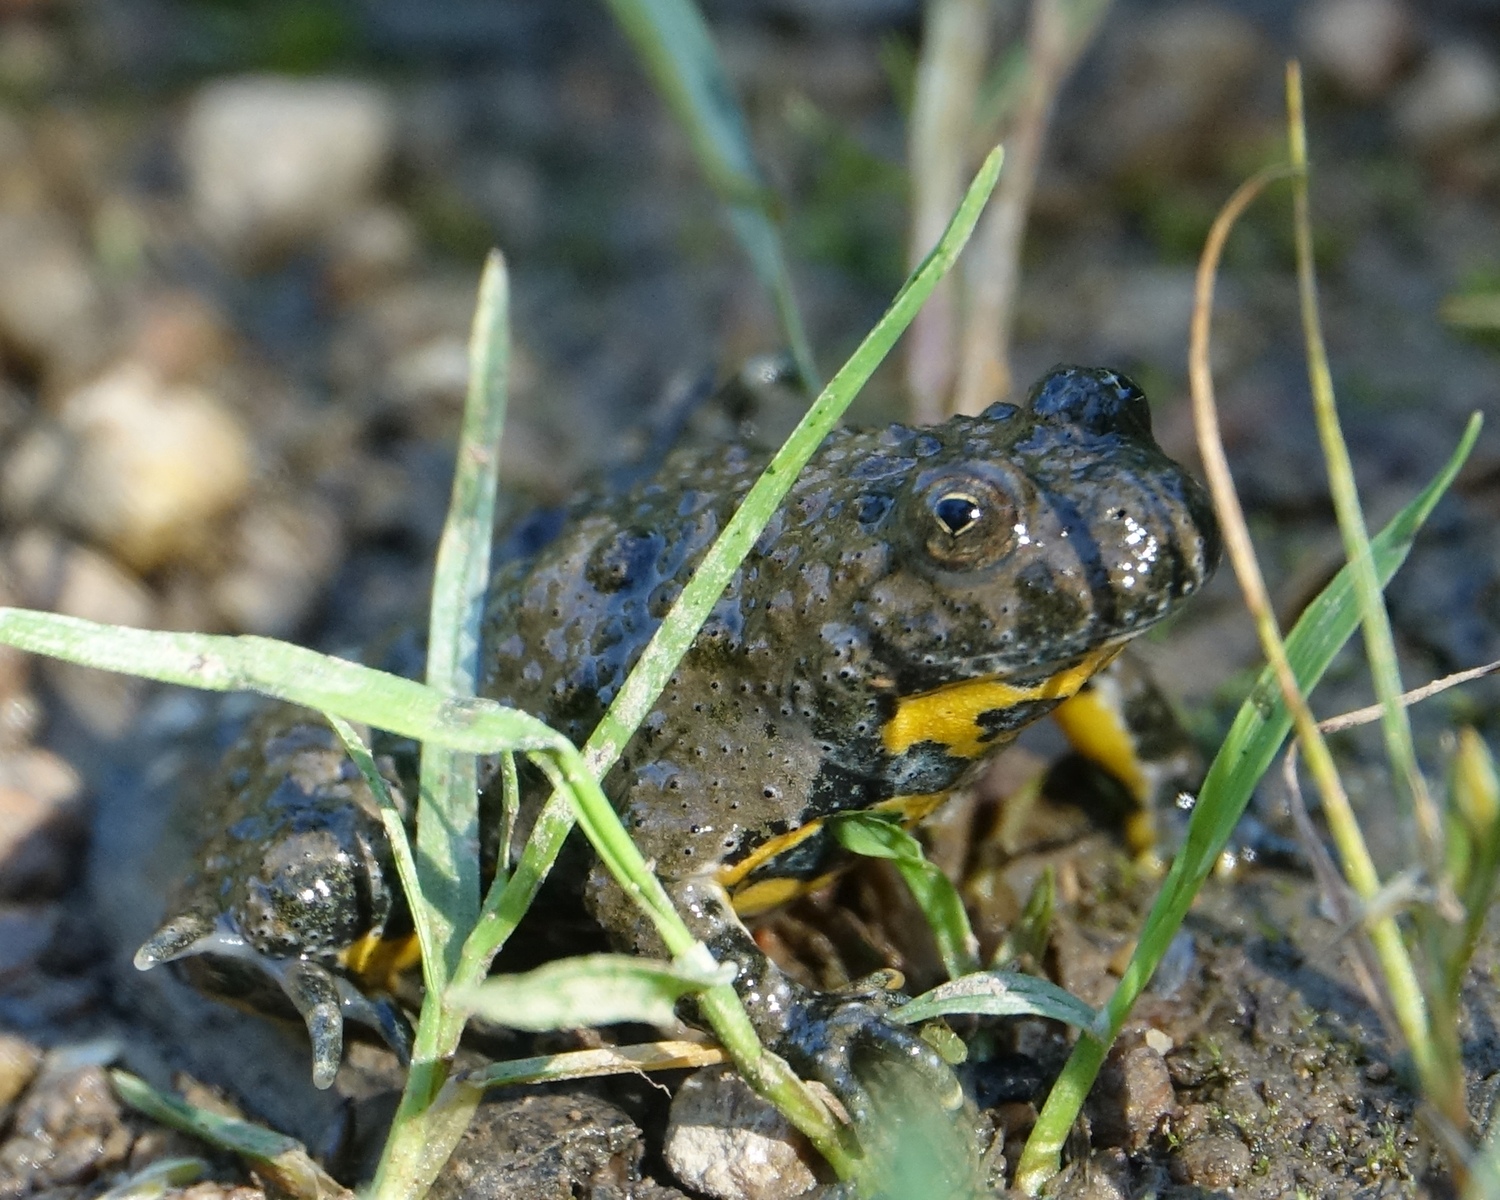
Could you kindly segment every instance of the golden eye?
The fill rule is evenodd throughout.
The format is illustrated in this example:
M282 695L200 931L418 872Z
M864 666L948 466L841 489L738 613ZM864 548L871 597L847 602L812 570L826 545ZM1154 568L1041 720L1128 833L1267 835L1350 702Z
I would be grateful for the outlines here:
M1009 551L1014 540L1015 504L1011 497L993 482L977 475L966 474L933 480L925 490L922 540L926 552L933 562L946 569L977 568L996 561Z
M961 491L951 491L940 496L933 503L932 510L939 525L950 536L957 537L977 524L983 516L983 509L979 501L972 493Z

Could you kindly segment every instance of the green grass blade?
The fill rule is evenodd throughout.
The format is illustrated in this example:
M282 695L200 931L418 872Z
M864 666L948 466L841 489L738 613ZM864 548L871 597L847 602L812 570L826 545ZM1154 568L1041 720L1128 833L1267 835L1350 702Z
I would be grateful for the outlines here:
M269 638L161 632L108 625L51 613L0 607L0 643L70 662L209 691L253 691L409 737L484 755L507 749L522 751L553 751L569 745L563 737L532 716L485 699L450 696L420 683Z
M429 964L439 961L441 942L431 919L432 909L423 896L418 870L402 816L366 744L354 727L336 715L329 714L324 717L340 737L350 758L357 766L376 800L402 885L413 919L421 950L425 984L430 992L435 985L429 971Z
M819 391L820 381L795 298L786 256L775 221L770 191L759 169L743 114L738 106L704 20L692 0L608 0L616 19L635 47L656 86L688 138L705 177L727 206L731 227L772 298L804 386L809 394Z
M454 989L453 1003L504 1027L534 1031L586 1028L630 1022L667 1026L676 1022L675 1007L681 997L730 982L735 971L727 964L698 969L629 956L598 954L559 960L523 974L494 976L479 985Z
M1062 1021L1096 1036L1103 1032L1102 1016L1099 1012L1050 981L1018 972L996 971L973 973L941 985L913 999L895 1011L896 1018L911 1025L945 1015L974 1014L997 1016L1034 1015Z
M891 820L870 812L855 812L838 815L830 824L838 844L854 853L890 861L902 877L927 922L951 980L979 971L978 943L957 890L937 866L926 859L919 840Z
M1132 958L1105 1009L1107 1037L1082 1037L1048 1098L1017 1169L1017 1186L1031 1194L1055 1172L1060 1150L1113 1039L1160 962L1202 884L1215 865L1257 783L1272 762L1292 725L1271 669L1259 675L1207 774L1185 838L1149 915ZM1303 613L1286 640L1288 655L1304 695L1314 686L1360 622L1351 567L1345 566ZM1414 537L1467 458L1483 424L1476 413L1447 464L1421 494L1398 513L1372 543L1372 557L1382 588L1405 560Z
M450 506L437 554L429 626L426 680L430 686L455 695L472 696L477 688L481 627L488 584L498 477L499 449L506 411L509 350L508 279L503 257L492 250L483 270L469 348L469 386L456 456ZM422 748L416 831L417 866L423 888L412 903L430 906L428 925L439 955L427 965L429 990L441 991L457 965L463 940L476 921L479 907L478 765L474 755L432 743Z
M942 238L900 290L884 316L824 390L753 487L674 604L583 750L590 769L598 779L612 766L655 701L719 596L805 465L964 247L996 183L1003 153L998 148L986 158ZM509 884L465 950L465 970L482 969L526 911L573 823L566 798L556 795L546 805Z
M465 1084L479 1089L525 1083L567 1080L622 1073L638 1074L654 1070L681 1070L722 1063L726 1058L718 1048L693 1042L673 1041L631 1046L618 1046L492 1063L464 1076Z
M246 1121L234 1119L193 1105L178 1097L162 1094L140 1079L124 1071L112 1070L109 1078L118 1095L130 1107L158 1121L246 1159L277 1193L300 1200L352 1200L353 1194L332 1179L296 1140Z

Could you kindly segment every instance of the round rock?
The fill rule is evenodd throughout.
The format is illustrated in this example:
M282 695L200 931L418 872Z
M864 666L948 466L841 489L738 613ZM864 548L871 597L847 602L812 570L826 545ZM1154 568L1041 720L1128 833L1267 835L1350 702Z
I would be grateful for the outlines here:
M367 84L335 80L300 80L271 76L249 76L214 82L201 89L191 103L182 134L181 151L194 212L203 230L233 253L253 256L291 249L335 231L346 214L362 208L382 176L391 153L394 130L391 106L381 91Z
M1437 47L1423 63L1419 71L1397 96L1394 117L1396 128L1403 140L1420 152L1437 155L1483 135L1500 123L1500 67L1489 53L1478 44L1451 44Z
M780 1200L809 1192L818 1182L807 1162L811 1152L804 1139L778 1111L727 1068L705 1068L686 1080L673 1099L664 1152L665 1160L680 1184L720 1200Z
M1314 0L1300 14L1298 24L1299 43L1310 66L1352 97L1362 100L1375 100L1389 89L1414 49L1414 23L1403 0Z
M175 560L188 559L208 545L219 518L243 499L250 483L252 454L249 439L238 419L208 391L188 383L169 383L144 363L128 360L66 398L58 413L58 426L70 443L58 464L61 469L50 505L65 522L139 572L148 572Z

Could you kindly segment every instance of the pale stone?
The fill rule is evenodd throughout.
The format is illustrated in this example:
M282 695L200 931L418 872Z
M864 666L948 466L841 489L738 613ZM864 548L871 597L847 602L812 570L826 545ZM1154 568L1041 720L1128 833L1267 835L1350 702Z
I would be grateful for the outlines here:
M67 523L138 571L149 572L171 561L193 557L210 542L220 518L244 499L251 479L252 452L248 436L237 418L208 391L188 383L170 384L144 362L126 361L98 380L68 396L57 415L60 428L74 440L74 454L52 499L57 513Z
M221 619L234 631L284 637L291 636L308 616L342 558L344 550L343 530L335 513L321 502L305 497L298 502L268 502L249 507L237 521L229 537L232 558L229 566L213 583L209 596Z
M1400 0L1315 0L1301 12L1298 24L1299 41L1310 68L1327 77L1348 94L1363 100L1377 99L1388 90L1413 51L1414 27L1410 12Z
M1451 44L1434 49L1410 83L1398 95L1394 116L1397 132L1413 147L1427 153L1440 152L1489 132L1500 120L1500 67L1486 50L1475 44Z
M182 133L182 154L195 215L203 229L232 252L250 254L283 250L329 234L367 201L385 170L392 149L394 126L391 105L377 87L351 81L294 79L272 76L250 76L217 81L202 88L192 101Z
M663 1155L680 1183L720 1200L781 1200L808 1192L818 1183L806 1160L809 1151L804 1138L792 1128L783 1116L728 1068L706 1068L684 1081L673 1100Z
M59 219L43 214L0 213L0 339L12 350L37 365L54 371L71 367L85 356L89 344L98 342L102 293L78 238Z

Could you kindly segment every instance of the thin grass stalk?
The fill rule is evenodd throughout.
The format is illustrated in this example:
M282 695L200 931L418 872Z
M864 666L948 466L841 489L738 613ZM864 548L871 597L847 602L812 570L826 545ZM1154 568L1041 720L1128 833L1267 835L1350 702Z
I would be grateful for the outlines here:
M909 236L909 266L914 267L940 236L961 195L989 47L993 0L929 0L924 12L922 44L907 142L907 156L911 185L911 214ZM949 275L937 287L913 323L906 356L906 379L910 417L917 424L938 423L945 417L954 377L960 315L959 280Z
M1212 298L1217 264L1232 223L1278 169L1261 173L1240 189L1214 223L1198 271L1189 360L1192 397L1200 454L1218 514L1228 554L1265 655L1271 666L1323 802L1325 815L1352 887L1361 900L1369 903L1380 891L1380 880L1326 743L1300 689L1286 651L1232 479L1219 430L1208 350ZM1372 923L1369 932L1391 993L1391 1004L1421 1078L1429 1078L1435 1067L1429 1033L1427 1007L1416 973L1395 918L1387 916Z
M1431 880L1441 876L1441 820L1417 761L1407 710L1401 702L1402 686L1389 618L1371 561L1369 536L1360 504L1348 449L1342 435L1320 317L1310 212L1307 144L1300 65L1294 60L1287 65L1287 85L1290 158L1298 172L1293 181L1294 223L1299 296L1311 393L1336 515L1359 598L1367 656L1382 712L1381 728L1395 775L1405 789L1422 841L1422 856Z
M607 0L615 18L634 45L654 83L687 136L702 171L727 208L732 229L772 299L804 388L810 396L822 387L795 296L788 263L774 217L772 196L757 164L748 129L701 13L691 0Z
M1006 147L1009 165L979 232L970 269L964 273L968 303L958 348L959 368L951 407L953 412L975 414L1012 393L1010 354L1024 234L1046 134L1058 92L1108 6L1109 0L1033 0L1028 35L1026 89L1017 108Z
M406 1196L423 1189L435 1171L432 1147L439 1139L426 1116L448 1075L448 1061L459 1042L466 1017L448 1003L448 985L460 963L465 942L478 917L480 880L477 757L473 754L426 741L421 749L416 858L420 887L407 893L420 936L426 990L415 1033L410 1070L374 1182L376 1196ZM508 274L501 252L492 249L483 268L469 344L469 378L449 506L436 557L428 637L426 681L430 687L457 697L472 697L477 690L481 633L490 568L501 442L507 406L510 339Z
M449 509L437 551L429 623L426 674L427 685L456 696L474 696L477 687L480 633L487 590L497 490L500 446L507 406L509 347L508 279L504 260L499 251L491 251L483 268L469 345L468 390L457 450ZM475 755L426 744L421 755L416 851L422 891L412 902L430 906L432 931L439 940L440 956L427 966L428 996L441 993L458 962L463 940L477 918L479 903L478 781Z

